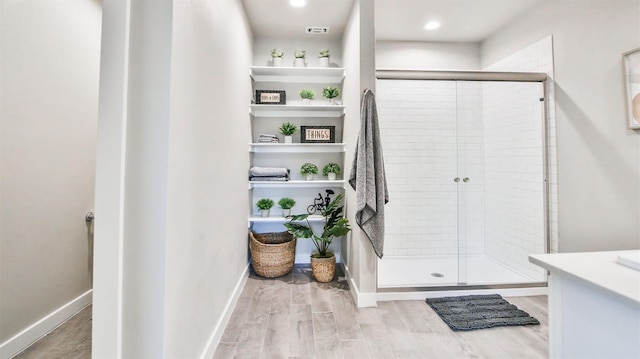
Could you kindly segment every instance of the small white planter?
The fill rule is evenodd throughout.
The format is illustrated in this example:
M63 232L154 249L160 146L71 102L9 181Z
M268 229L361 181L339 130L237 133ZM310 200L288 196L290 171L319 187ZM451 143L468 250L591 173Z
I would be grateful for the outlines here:
M328 57L321 57L318 59L319 65L319 67L329 67L330 65L330 58Z
M272 60L272 66L277 67L282 67L283 65L283 58L281 57L273 57Z
M283 211L283 217L286 217L291 215L291 209L285 209L281 210Z
M284 136L284 143L293 143L293 139L292 136Z
M305 178L307 181L311 181L314 180L315 175L313 174L307 174L306 173Z
M295 58L294 61L294 67L305 67L305 59L303 58Z
M328 180L332 181L336 180L336 173L328 173L327 176L328 176Z
M264 217L269 217L270 215L270 210L268 209L266 210L260 210L261 217L266 218Z
M311 104L311 100L306 98L304 99L302 99L303 106L304 105L309 105Z
M336 102L335 98L331 98L329 99L328 100L330 105L335 105L336 103Z

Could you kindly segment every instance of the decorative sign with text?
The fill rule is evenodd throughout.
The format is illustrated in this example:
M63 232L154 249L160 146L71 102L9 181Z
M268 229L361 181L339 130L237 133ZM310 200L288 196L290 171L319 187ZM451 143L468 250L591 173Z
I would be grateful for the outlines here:
M255 100L256 104L271 104L286 105L286 95L285 91L277 90L256 90L256 98Z
M301 130L301 143L335 143L335 126L300 126Z

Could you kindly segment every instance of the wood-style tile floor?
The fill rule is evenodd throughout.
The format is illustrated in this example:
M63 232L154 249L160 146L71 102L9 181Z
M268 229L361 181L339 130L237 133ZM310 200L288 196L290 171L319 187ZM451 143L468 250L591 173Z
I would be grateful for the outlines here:
M309 267L296 267L292 273L279 279L264 279L251 273L215 354L213 359L240 358L342 358L349 359L384 358L548 358L547 297L509 297L509 301L538 319L542 325L522 327L505 327L465 332L452 332L424 301L401 301L379 302L376 308L356 308L344 277L339 275L334 282L323 284L312 279ZM44 358L91 358L91 307L88 307L27 349L18 355L15 359Z
M401 301L379 302L376 308L356 308L344 277L339 277L333 282L325 284L314 281L309 268L296 267L292 273L281 278L269 279L261 278L253 274L249 277L213 359L234 358L338 358L353 359L376 358L548 358L547 297L511 297L506 299L542 322L539 326L493 328L468 332L453 332L424 301Z

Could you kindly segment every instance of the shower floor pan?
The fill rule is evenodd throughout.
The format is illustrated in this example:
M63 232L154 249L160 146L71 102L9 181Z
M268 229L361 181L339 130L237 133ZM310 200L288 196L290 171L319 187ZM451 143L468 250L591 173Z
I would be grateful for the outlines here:
M458 257L454 255L433 255L435 256L395 257L385 257L378 261L378 288L410 288L475 285L482 286L531 283L537 283L546 281L544 272L541 268L540 278L533 278L513 270L489 257L484 255L473 255L467 256L467 274L466 283L458 283Z

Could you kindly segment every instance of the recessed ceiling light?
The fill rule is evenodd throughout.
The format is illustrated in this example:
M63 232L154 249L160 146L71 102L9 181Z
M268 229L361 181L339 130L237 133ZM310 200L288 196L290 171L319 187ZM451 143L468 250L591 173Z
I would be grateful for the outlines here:
M302 7L306 5L307 1L305 0L290 0L290 5L294 7Z
M431 21L426 24L425 24L424 28L427 30L434 30L440 27L441 26L440 22L436 21Z

